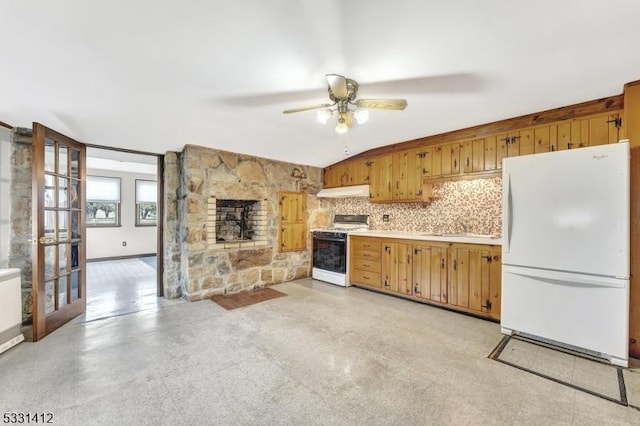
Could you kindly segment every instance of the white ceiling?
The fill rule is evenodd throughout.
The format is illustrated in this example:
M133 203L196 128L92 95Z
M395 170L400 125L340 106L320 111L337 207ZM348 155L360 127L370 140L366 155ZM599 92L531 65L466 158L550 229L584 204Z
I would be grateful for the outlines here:
M393 0L311 0L165 1L7 0L0 2L0 121L29 128L35 120L86 143L158 153L181 149L187 143L322 167L344 158L345 144L352 155L375 147L621 93L624 83L640 79L640 0L541 0L524 2L501 0ZM326 73L339 73L361 82L359 98L407 98L408 106L404 112L373 110L369 122L342 136L316 122L314 111L283 115L283 109L326 102Z

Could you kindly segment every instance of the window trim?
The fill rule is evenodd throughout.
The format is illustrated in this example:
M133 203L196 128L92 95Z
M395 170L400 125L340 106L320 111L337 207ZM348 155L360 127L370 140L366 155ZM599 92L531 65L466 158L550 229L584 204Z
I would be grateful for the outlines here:
M145 182L152 182L156 184L156 192L157 190L157 181L148 179L135 179L135 193L134 197L135 213L135 227L157 227L157 215L158 209L157 196L155 204L156 206L156 217L154 223L147 223L145 224L140 222L140 206L141 202L138 202L138 181Z
M116 228L122 226L121 221L122 186L122 178L117 176L86 175L87 186L89 183L90 177L94 177L117 180L118 182L119 196L118 194L119 201L107 201L91 199L87 198L85 202L85 219L87 228ZM89 203L96 203L115 204L115 223L96 224L91 222L89 218L89 211L88 207Z

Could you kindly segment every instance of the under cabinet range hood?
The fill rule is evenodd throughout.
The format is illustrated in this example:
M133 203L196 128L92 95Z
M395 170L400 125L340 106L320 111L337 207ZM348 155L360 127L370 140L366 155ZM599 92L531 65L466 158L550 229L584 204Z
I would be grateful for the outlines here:
M370 194L369 185L356 185L352 186L340 187L323 189L317 193L317 197L322 198L336 198L359 197L366 197L368 198Z

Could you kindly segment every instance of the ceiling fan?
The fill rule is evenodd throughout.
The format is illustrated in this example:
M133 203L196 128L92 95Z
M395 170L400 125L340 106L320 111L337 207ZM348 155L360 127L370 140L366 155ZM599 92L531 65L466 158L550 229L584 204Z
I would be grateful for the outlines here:
M337 123L335 129L337 133L341 134L346 133L353 124L353 117L360 125L367 121L369 113L368 109L379 109L404 110L408 102L404 99L356 99L358 89L359 85L356 81L337 74L327 74L328 92L331 103L327 103L290 109L283 111L284 114L296 113L311 110L318 110L317 115L318 120L324 125L334 113L338 114Z

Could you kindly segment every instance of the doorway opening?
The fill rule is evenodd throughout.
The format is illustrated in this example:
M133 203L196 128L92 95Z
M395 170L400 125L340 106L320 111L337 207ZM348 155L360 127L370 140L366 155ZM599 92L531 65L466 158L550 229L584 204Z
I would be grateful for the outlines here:
M87 296L85 320L89 321L153 308L163 301L162 287L161 254L162 166L163 156L105 147L87 146L86 238L87 276L86 290Z

